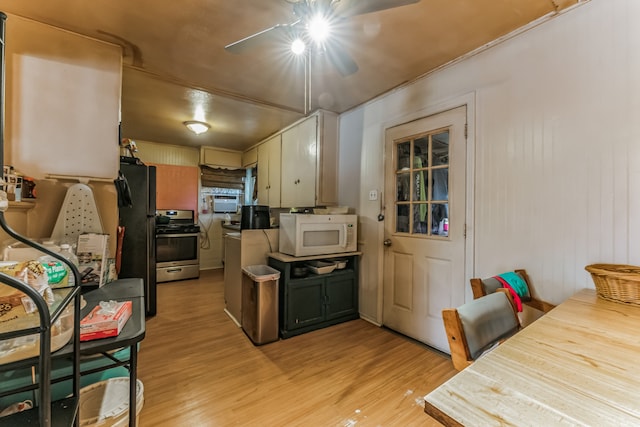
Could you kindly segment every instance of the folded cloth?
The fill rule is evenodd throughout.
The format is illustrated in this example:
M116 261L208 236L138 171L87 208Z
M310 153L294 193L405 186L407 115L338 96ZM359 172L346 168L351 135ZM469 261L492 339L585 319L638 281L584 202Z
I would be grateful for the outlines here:
M504 288L508 289L510 293L513 297L518 312L522 312L522 302L521 297L529 296L529 291L528 287L526 283L521 276L514 272L507 272L493 277L496 279L502 284Z
M498 275L503 279L513 288L520 297L524 297L529 295L529 290L527 284L523 278L519 274L515 272L507 272Z

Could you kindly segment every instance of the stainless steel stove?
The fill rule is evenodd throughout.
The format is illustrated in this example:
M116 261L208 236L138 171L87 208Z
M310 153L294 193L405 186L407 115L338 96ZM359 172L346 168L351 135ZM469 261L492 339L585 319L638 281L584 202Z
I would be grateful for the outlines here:
M195 222L193 210L163 210L157 211L156 222L156 270L158 283L195 278L199 277L199 266L200 244L199 234L200 228ZM168 216L168 224L158 224L160 219L165 221Z

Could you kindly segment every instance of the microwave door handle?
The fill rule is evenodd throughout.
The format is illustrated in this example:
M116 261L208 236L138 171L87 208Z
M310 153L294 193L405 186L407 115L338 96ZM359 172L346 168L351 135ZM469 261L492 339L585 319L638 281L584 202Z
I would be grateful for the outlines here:
M348 230L347 228L347 224L342 224L343 230L343 236L342 241L340 245L342 248L346 248L347 244L347 234Z

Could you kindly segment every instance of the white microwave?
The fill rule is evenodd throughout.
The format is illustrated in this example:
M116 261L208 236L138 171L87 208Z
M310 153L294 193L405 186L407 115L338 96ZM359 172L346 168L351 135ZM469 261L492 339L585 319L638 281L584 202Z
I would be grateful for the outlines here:
M279 219L279 252L294 256L308 256L352 252L357 250L357 215L328 215L306 214L292 214L282 213Z

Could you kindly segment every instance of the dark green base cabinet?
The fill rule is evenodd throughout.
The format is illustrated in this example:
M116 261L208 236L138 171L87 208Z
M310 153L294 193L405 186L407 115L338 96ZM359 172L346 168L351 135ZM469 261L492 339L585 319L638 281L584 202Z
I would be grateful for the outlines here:
M359 318L358 307L358 267L359 255L347 257L347 268L329 273L318 275L311 273L301 278L292 277L292 268L303 266L303 261L284 262L273 258L269 258L269 265L282 273L279 282L279 317L280 337L286 338L347 321Z

